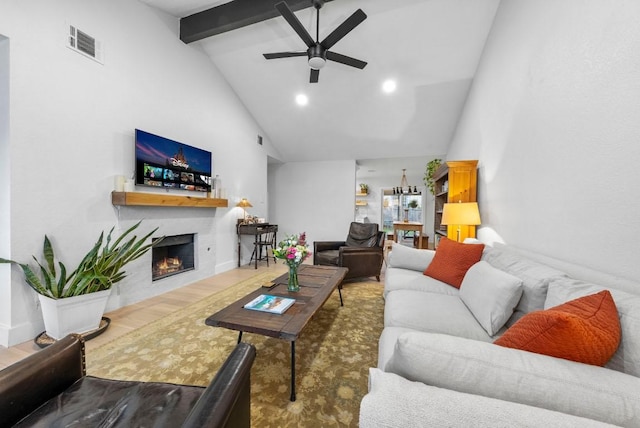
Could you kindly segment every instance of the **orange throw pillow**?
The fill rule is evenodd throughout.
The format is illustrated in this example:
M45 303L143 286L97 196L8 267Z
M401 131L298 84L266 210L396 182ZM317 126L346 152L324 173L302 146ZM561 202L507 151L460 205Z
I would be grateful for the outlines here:
M605 290L598 293L576 299L543 311L531 312L520 319L493 343L503 346L594 365L603 366L609 361L618 348L621 338L621 330L617 308L609 291Z
M480 260L484 248L484 244L464 244L442 237L432 261L423 273L428 276L446 283L455 287L459 288L468 269Z

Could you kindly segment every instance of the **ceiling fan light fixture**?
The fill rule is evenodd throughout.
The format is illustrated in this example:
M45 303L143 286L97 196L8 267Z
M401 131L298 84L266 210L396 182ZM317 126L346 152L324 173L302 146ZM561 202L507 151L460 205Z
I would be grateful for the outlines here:
M319 70L325 66L326 60L326 52L319 43L309 48L307 52L308 58L308 64L311 68L315 70Z
M326 60L320 56L314 56L309 58L308 63L311 68L317 70L319 70L325 66Z

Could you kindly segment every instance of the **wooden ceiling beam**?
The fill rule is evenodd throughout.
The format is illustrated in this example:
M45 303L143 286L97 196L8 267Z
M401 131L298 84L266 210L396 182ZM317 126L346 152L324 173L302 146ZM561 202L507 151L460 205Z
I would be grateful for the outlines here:
M275 8L275 4L283 0L235 0L180 19L180 39L187 44L218 34L229 31L279 16L279 12ZM291 11L298 11L312 6L312 0L285 0Z

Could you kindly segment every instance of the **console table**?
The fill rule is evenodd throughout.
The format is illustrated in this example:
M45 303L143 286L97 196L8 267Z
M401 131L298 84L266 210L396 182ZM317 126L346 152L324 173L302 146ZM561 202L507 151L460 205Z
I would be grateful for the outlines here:
M237 223L237 241L238 261L237 266L240 267L241 265L241 235L249 235L254 236L254 242L257 242L259 235L265 233L270 226L278 226L273 224L265 223L261 223L249 224ZM257 256L255 268L257 269ZM275 235L274 236L274 241L277 241Z

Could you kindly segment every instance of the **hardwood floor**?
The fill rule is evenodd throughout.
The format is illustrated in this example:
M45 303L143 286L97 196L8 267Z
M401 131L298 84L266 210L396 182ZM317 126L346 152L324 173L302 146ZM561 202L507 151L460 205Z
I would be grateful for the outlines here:
M237 283L267 270L277 273L286 273L286 266L280 262L278 263L270 263L268 267L262 262L257 271L252 264L228 271L163 294L104 314L111 319L111 324L104 333L86 342L86 349L90 350L112 341L129 332L197 301L207 296L225 289ZM31 340L8 348L0 347L0 369L12 364L41 349Z

